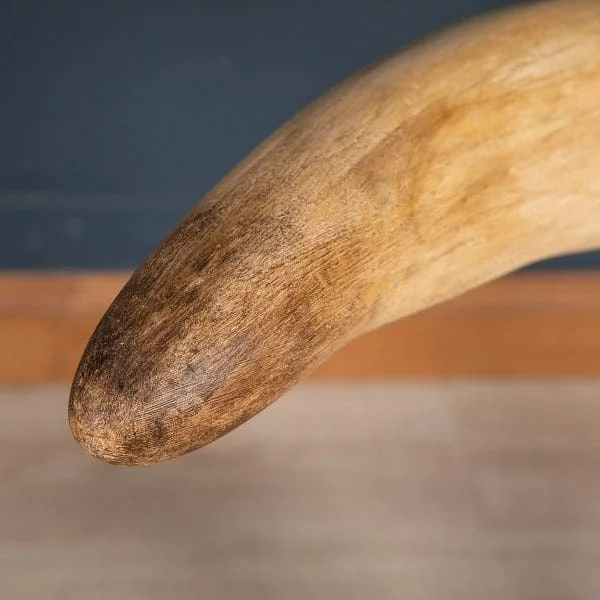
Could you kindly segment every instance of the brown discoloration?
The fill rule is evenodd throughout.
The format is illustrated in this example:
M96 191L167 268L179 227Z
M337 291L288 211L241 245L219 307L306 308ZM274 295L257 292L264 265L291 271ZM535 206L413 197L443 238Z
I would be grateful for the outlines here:
M555 2L509 11L460 27L376 64L334 89L277 131L229 174L156 249L121 292L94 333L76 375L70 400L70 423L75 436L91 454L115 463L138 464L173 458L212 441L256 414L352 337L454 295L538 258L594 246L600 239L600 6L592 2Z

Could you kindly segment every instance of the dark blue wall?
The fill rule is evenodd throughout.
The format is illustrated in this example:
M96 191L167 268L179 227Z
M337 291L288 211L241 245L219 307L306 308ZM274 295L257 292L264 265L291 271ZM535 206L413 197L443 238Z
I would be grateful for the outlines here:
M477 12L507 4L501 0L257 0L38 0L1 0L0 9L0 267L129 267L137 264L179 218L251 148L307 102L361 66L431 30ZM599 254L569 259L566 266L600 266Z

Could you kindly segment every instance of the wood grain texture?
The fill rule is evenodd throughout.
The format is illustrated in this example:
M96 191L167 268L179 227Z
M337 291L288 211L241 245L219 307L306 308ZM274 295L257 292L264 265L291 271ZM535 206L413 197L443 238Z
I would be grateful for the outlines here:
M0 532L0 597L10 600L166 600L366 600L597 600L600 596L600 444L600 382L431 382L374 384L358 383L301 385L254 420L202 451L151 469L121 470L88 459L71 439L62 407L68 394L68 387L0 388Z
M90 340L73 382L69 413L73 434L89 453L114 463L145 464L176 457L212 441L252 417L351 340L382 325L441 302L538 259L600 246L600 61L600 3L558 1L512 9L464 24L375 64L330 91L280 128L218 183L136 271L107 312Z

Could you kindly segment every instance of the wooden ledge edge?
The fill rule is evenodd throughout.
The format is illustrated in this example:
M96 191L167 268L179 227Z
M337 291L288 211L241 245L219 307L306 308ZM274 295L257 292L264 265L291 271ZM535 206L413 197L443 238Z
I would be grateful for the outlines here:
M527 272L506 277L438 306L380 329L353 342L336 354L312 376L318 378L366 379L371 378L496 377L526 378L549 377L600 377L600 272ZM69 381L91 333L109 304L128 278L128 272L82 272L66 273L0 272L0 383L27 384Z

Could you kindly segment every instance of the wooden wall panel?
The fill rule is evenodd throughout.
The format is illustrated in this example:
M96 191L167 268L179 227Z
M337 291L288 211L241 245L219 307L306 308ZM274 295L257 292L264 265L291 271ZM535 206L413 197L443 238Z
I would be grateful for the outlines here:
M487 285L453 300L375 331L354 341L335 355L313 375L318 378L532 377L600 377L600 275L592 273L538 273L514 275ZM0 273L0 381L10 383L34 383L70 380L88 338L107 307L127 279L127 273L98 273L44 274L28 273Z

